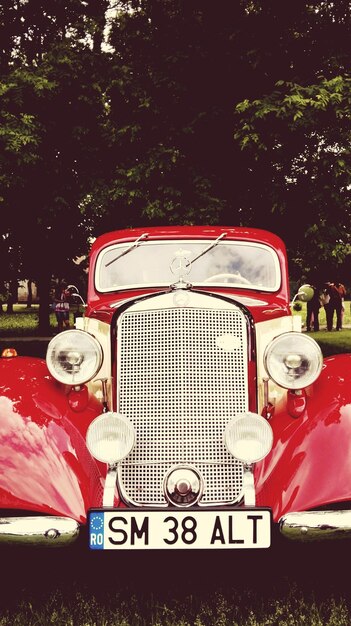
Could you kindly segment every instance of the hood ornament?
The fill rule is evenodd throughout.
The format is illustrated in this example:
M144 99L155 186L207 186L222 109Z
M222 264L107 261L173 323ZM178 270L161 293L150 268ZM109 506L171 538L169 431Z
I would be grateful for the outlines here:
M184 250L181 248L176 252L172 261L169 266L172 273L177 279L176 283L171 284L171 289L190 289L192 285L185 280L185 277L191 272L192 265L188 257L191 253L190 251Z

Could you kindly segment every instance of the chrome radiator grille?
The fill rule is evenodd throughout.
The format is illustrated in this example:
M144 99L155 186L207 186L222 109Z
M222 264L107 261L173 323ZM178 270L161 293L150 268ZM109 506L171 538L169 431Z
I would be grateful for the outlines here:
M120 467L119 480L123 494L128 501L140 505L166 505L162 489L164 475L173 464L186 463L195 465L204 477L205 489L201 505L208 505L235 502L242 496L242 467L227 451L223 443L223 432L228 421L237 413L247 410L248 387L247 376L247 333L245 317L238 307L228 305L224 308L172 307L143 310L132 308L123 313L118 323L118 399L118 410L130 418L136 430L136 447ZM221 300L201 296L208 306L221 306Z

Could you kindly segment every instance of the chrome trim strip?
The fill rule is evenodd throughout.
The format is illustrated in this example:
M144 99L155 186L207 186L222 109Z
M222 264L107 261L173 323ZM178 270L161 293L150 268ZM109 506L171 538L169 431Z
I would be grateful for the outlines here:
M351 510L339 510L335 511L331 510L329 511L310 511L304 512L288 513L280 518L279 523L279 529L283 536L291 540L302 541L306 541L322 540L344 538L351 538Z
M113 464L115 465L108 466L105 482L103 494L103 507L114 507L114 500L116 487L117 477L117 464Z
M163 464L163 461L152 461L154 460L146 461L129 461L128 458L123 459L123 465L126 466L130 465L131 467L136 466L154 466L152 465L158 466ZM212 465L217 465L221 467L232 467L233 464L220 461L209 458L207 461L201 460L197 460L196 465L198 466L211 464Z
M32 546L64 546L72 543L78 538L80 526L76 520L70 518L55 516L27 516L23 517L0 517L0 545L6 544L19 545L26 544Z
M256 507L256 494L254 482L253 465L251 464L243 464L243 484L244 506L251 506Z

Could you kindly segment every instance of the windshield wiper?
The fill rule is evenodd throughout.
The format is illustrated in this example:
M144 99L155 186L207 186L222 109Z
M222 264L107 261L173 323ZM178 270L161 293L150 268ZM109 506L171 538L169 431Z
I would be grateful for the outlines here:
M219 242L222 239L227 235L226 231L225 233L223 233L215 240L208 246L198 255L193 259L190 261L191 263L192 264L205 254L215 247Z
M149 235L149 233L143 233L142 235L133 242L132 242L128 248L127 248L121 253L112 259L112 260L105 264L105 268L112 264L119 259L130 252L135 248L139 246L139 244L141 241L146 239Z

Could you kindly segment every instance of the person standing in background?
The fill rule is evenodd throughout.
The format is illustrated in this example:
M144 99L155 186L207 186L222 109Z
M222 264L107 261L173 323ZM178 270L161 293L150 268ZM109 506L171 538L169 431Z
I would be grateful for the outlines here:
M325 286L325 292L329 297L329 302L325 303L324 306L326 312L327 326L327 330L330 331L333 329L333 325L334 313L336 313L336 330L341 330L341 324L342 302L340 294L335 284L331 282L327 282Z
M319 310L321 306L319 289L318 289L313 285L310 286L314 288L314 294L311 300L307 302L306 329L310 333L312 324L313 324L313 329L315 332L319 331Z
M70 327L70 322L69 318L70 306L69 302L70 292L67 290L67 286L65 282L61 282L57 287L55 291L55 295L54 308L55 313L58 327L58 332L62 331L64 327L67 329Z
M342 329L344 313L344 301L346 294L346 290L345 286L341 283L336 281L335 285L340 295L341 299L341 306L340 323L340 327L336 329L338 330Z

